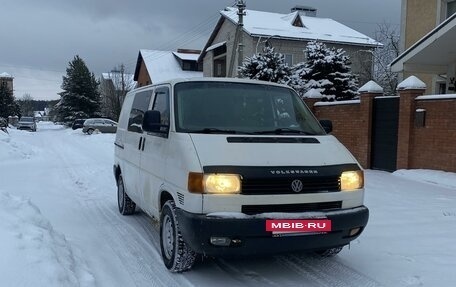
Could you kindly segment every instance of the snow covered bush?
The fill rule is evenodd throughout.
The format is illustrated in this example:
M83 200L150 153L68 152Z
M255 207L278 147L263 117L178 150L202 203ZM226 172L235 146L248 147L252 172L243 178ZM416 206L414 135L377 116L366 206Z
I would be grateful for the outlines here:
M355 76L351 73L350 60L343 49L329 48L324 44L316 41L308 42L305 52L306 56L306 62L296 64L293 68L293 74L291 78L290 85L302 95L312 89L318 90L323 95L324 99L329 101L336 100L349 100L354 98L357 94L357 81Z
M256 54L251 57L246 57L241 67L239 67L240 76L243 78L246 78L278 83L287 84L289 81L292 73L291 69L285 62L283 55L275 52L273 47L265 47L262 53Z

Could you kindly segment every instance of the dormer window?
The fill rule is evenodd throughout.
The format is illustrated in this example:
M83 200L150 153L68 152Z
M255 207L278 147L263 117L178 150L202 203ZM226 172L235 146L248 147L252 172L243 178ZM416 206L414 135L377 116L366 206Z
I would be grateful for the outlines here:
M293 26L297 27L301 27L301 28L305 26L303 25L300 15L297 15L292 24Z

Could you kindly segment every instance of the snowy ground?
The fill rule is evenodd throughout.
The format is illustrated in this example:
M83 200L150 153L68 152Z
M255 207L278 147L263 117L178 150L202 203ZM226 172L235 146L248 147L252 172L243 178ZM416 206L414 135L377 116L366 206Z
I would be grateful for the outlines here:
M222 286L452 286L456 286L456 183L455 174L426 171L399 171L394 174L376 171L366 171L366 203L371 212L369 224L362 236L334 259L322 259L312 255L298 254L238 260L207 260L195 266L193 271L182 274L171 274L165 269L160 258L157 227L143 212L126 218L118 214L117 209L115 185L112 174L113 150L113 135L100 134L89 136L48 123L40 123L36 133L10 130L10 137L0 131L0 286Z

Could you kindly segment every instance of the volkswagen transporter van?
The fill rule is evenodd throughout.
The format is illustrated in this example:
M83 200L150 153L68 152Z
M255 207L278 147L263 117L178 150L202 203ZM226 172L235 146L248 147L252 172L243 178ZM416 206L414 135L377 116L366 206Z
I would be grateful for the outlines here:
M362 168L350 153L334 136L327 134L332 127L326 121L324 129L297 94L287 86L259 81L213 78L175 80L137 89L126 96L120 117L115 142L115 154L114 173L118 188L118 206L121 214L132 214L138 207L160 222L161 253L165 266L173 272L181 272L191 268L198 254L210 256L242 256L303 251L316 252L324 256L332 256L360 235L368 221L368 209L363 205L364 191L364 178Z

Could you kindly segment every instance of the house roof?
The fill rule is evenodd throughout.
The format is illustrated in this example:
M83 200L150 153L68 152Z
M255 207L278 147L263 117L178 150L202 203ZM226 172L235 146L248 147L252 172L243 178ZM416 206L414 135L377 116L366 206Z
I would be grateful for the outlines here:
M183 71L176 57L175 52L170 51L166 51L150 50L141 49L138 56L138 60L135 73L134 78L137 79L139 72L140 64L143 59L144 62L150 77L152 83L160 82L176 78L183 78L202 77L204 73L195 71ZM176 53L182 57L192 58L192 60L196 60L199 55L195 54L195 56L188 56L192 54L185 54L186 56L180 55L184 53Z
M13 78L11 75L5 72L1 73L0 74L0 78Z
M174 56L178 57L179 59L184 60L197 61L200 54L186 53L173 52Z
M456 45L456 14L454 14L439 25L396 58L390 65L392 72L399 72L403 71L412 72L423 72L440 74L448 72L448 64L456 62L456 54L453 49Z
M102 73L102 76L103 80L111 80L113 84L117 90L121 90L121 79L120 81L121 73L119 72L111 72L107 73ZM125 81L126 85L130 85L133 86L128 88L132 88L136 86L136 81L134 81L134 74L124 73Z
M282 38L300 40L318 40L326 42L336 42L368 46L382 46L379 42L336 21L328 18L311 17L300 15L298 11L287 14L283 14L250 10L246 10L246 15L244 18L244 30L252 36L272 36L275 38ZM237 25L238 20L237 9L229 7L220 12L222 16ZM296 27L292 25L298 16L305 27Z

